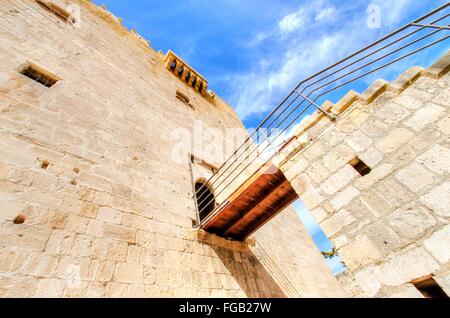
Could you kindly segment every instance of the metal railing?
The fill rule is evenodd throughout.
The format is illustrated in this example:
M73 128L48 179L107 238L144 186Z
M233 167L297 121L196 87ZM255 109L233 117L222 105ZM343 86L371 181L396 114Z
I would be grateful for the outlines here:
M445 42L450 37L449 30L450 2L447 3L389 34L346 57L334 64L301 81L289 94L262 122L246 139L222 165L204 186L208 186L214 189L215 196L225 195L224 203L229 199L232 192L238 188L229 189L242 174L252 176L267 162L271 161L277 154L276 148L289 138L293 128L304 118L313 111L319 110L332 121L336 120L334 115L321 107L320 103L328 99L338 98L344 95L339 92L352 83L356 84L361 80L400 61L424 51L429 48ZM202 195L202 187L194 195L197 201L198 214L203 213L202 208L215 199L210 195Z

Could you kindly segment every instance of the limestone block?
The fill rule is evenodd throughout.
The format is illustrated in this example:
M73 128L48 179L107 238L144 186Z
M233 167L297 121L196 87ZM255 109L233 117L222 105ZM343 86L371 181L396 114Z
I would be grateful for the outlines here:
M128 249L128 243L119 241L112 241L109 248L108 255L108 259L112 261L125 262L127 257Z
M393 229L398 234L402 237L407 238L413 240L417 239L429 229L436 225L436 222L433 217L426 208L416 203L409 203L390 214L387 220L389 224Z
M325 168L321 161L319 161L311 165L307 171L308 174L311 179L318 184L322 183L328 176L329 178L330 173L327 168Z
M340 193L333 199L330 202L331 206L336 210L338 210L343 207L354 199L359 196L360 192L355 188L353 186L349 186L349 187Z
M435 78L439 78L446 74L448 71L450 67L450 51L448 51L442 56L428 68L425 72L426 75Z
M97 205L87 202L83 204L80 210L79 215L84 217L94 219L97 217L98 207Z
M101 221L113 224L121 224L122 220L123 213L117 210L110 208L103 207L99 209L97 218Z
M37 279L33 277L27 276L5 275L0 275L0 295L3 299L4 297L13 298L28 298L33 296L35 292L37 285Z
M328 131L328 133L326 133L324 138L326 143L331 147L337 146L339 144L347 137L347 134L346 134L341 131L336 127L334 127L334 128Z
M34 297L41 298L55 298L62 297L64 289L66 284L64 280L55 278L41 278L43 279L39 279Z
M28 275L40 277L51 277L55 273L58 262L58 258L46 255L42 253L32 253L28 258L24 266L21 270L23 274Z
M125 283L141 283L143 279L143 265L138 264L122 263L117 263L114 275L114 280L118 282Z
M106 289L103 283L99 282L90 282L87 288L86 293L86 297L91 298L101 298L105 297Z
M326 211L325 210L321 208L319 208L312 210L311 213L317 223L321 223L327 216L328 215Z
M282 168L287 179L290 180L294 179L296 176L304 172L309 165L309 162L304 158L300 156L295 156L289 160L289 166L287 170L284 170L284 165Z
M371 146L372 142L372 140L360 131L357 131L349 136L345 141L355 152L361 152L366 150Z
M326 194L330 195L334 194L340 190L357 176L358 174L354 168L347 164L346 166L327 179L320 187Z
M310 161L314 160L328 152L329 148L320 141L316 141L310 145L303 153L306 159L310 160Z
M360 130L368 136L372 138L373 137L380 137L385 135L388 131L390 127L374 116L370 116L361 126Z
M403 184L407 186L412 191L417 193L426 188L430 185L433 184L434 180L433 175L425 169L420 165L416 163L412 163L412 164L401 170L396 174L396 178Z
M355 220L355 219L349 212L345 210L340 211L323 222L321 224L322 229L328 237L332 237L333 236L337 233L341 231L344 226L352 224Z
M356 238L348 244L340 249L339 250L339 254L342 258L345 264L349 269L353 271L362 266L368 265L382 259L382 255L375 245L369 240L367 236L363 235Z
M364 104L367 105L374 101L374 100L386 90L388 83L387 81L380 79L374 82L359 96L359 100Z
M440 265L422 248L418 247L416 248L412 248L395 255L387 262L380 266L380 271L381 273L379 277L382 283L389 286L398 286L424 276L428 275L438 269Z
M410 110L416 110L423 107L427 101L431 99L433 95L417 89L411 88L410 88L404 92L393 100L394 103L398 104L403 107Z
M450 116L445 116L442 120L438 122L438 126L441 132L447 135L450 135Z
M377 246L378 250L384 254L382 255L389 255L399 250L407 245L411 243L411 240L400 237L399 235L386 224L384 220L382 220L371 224L366 227L364 231L373 244Z
M391 126L393 126L397 124L403 120L410 115L410 112L404 108L392 102L390 102L375 112L375 116L385 123Z
M450 149L436 144L428 151L421 156L416 159L416 161L430 170L437 174L441 175L445 173L450 173Z
M442 229L436 232L428 239L424 241L424 245L429 252L441 263L443 264L447 263L450 259L450 225L447 225Z
M368 166L372 168L372 169L383 160L383 154L375 148L374 147L370 147L367 151L360 155L359 156L360 159L365 162Z
M135 229L119 225L117 225L105 223L103 226L103 236L105 237L112 238L124 241L125 242L131 243L135 243L136 241L136 231Z
M410 119L405 122L405 126L409 127L416 131L420 131L429 125L441 119L445 112L445 109L435 104L429 103L424 107L419 109Z
M442 216L449 217L450 215L450 182L446 182L441 185L436 187L430 192L419 199L434 212Z
M364 293L368 297L374 297L378 292L382 286L382 285L378 279L379 273L379 268L372 266L368 266L363 269L355 273L355 278L358 284Z
M129 187L124 185L118 184L114 184L116 185L113 185L111 194L114 196L124 199L130 199L132 195L132 189Z
M324 166L330 170L331 172L335 172L341 168L351 160L355 157L355 152L351 148L346 145L342 144L342 145L337 146L332 149L324 155L323 162Z
M390 153L396 150L401 146L406 143L413 137L413 133L408 130L409 129L401 128L397 128L391 132L379 142L377 143L376 148L382 152L385 153Z
M355 108L346 116L339 121L338 120L337 126L341 131L348 134L359 128L364 122L368 119L369 115L368 113L357 108Z
M343 246L347 244L348 244L348 239L346 235L340 235L336 237L334 237L330 240L332 241L334 246L336 249L340 249Z
M104 282L111 281L113 277L115 270L115 263L110 261L104 261L99 264L98 269L96 276L96 280L102 282Z
M301 198L307 208L310 210L317 208L323 201L324 200L324 196L315 188L314 188L304 192L301 196Z
M378 167L372 170L371 173L361 178L359 178L354 182L354 186L359 189L362 190L368 189L388 176L394 171L394 166L390 164L383 164Z
M401 291L399 291L395 292L388 296L390 298L405 298L409 299L416 298L424 298L423 295L419 292L417 288L416 288L411 284L407 284L407 286L403 287Z
M414 66L409 69L401 74L399 77L389 84L389 90L393 91L398 94L402 92L418 79L421 76L425 70L421 67Z
M335 114L340 114L346 110L349 107L358 99L359 95L358 93L352 90L351 90L333 106L332 111Z

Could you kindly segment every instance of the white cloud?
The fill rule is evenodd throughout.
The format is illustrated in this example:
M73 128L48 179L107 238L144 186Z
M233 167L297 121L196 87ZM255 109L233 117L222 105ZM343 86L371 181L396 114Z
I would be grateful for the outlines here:
M243 120L250 116L268 111L274 107L282 95L287 94L297 82L314 71L324 66L337 55L348 47L345 43L345 34L337 33L319 39L305 38L305 42L299 42L288 48L282 59L273 67L265 71L258 70L246 75L237 78L235 82L240 84L235 90L235 100L236 110Z
M328 7L323 9L318 12L315 18L315 21L319 22L331 19L335 16L336 12L336 8L332 7Z
M307 23L308 19L308 15L307 14L303 8L302 8L297 11L286 16L279 22L279 29L284 33L289 33L298 30L303 27Z

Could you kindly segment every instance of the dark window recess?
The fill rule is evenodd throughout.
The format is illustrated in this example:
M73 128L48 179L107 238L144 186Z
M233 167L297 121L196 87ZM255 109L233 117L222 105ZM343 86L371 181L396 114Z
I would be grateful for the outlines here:
M56 84L59 80L56 76L34 65L30 64L27 64L20 73L41 84L47 87L51 87Z
M175 60L174 60L170 67L171 71L174 71L175 70L177 65L177 61Z
M414 281L412 283L419 291L425 298L449 298L449 297L436 282L431 275L430 275Z
M178 70L178 76L180 76L181 77L184 71L184 67L182 65Z
M216 204L214 196L212 192L208 186L204 183L202 182L198 182L195 184L196 202L197 206L199 215L201 221L211 213L214 209Z
M372 169L361 160L360 158L356 157L350 161L349 164L362 176L364 176L370 173Z
M186 75L185 80L186 82L190 82L189 81L191 77L191 73L189 70Z
M52 13L59 18L66 22L69 21L75 24L76 20L75 18L71 16L71 13L55 4L49 1L40 0L36 0L37 3L42 7Z

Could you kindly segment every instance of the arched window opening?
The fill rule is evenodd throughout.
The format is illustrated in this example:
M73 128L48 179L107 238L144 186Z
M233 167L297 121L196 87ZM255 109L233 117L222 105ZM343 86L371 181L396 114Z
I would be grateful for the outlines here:
M200 220L201 221L211 213L214 209L216 204L215 200L214 195L209 186L203 182L197 181L195 184L196 202Z

